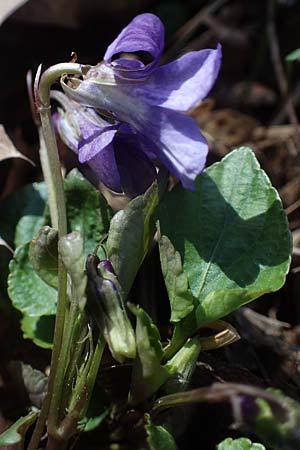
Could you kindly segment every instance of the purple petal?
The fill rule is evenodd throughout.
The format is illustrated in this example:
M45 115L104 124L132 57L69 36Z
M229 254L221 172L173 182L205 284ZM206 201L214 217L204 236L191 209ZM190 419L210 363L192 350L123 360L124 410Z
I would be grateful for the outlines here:
M186 54L173 62L158 68L146 82L134 88L136 94L144 97L146 101L154 105L158 105L179 111L187 111L206 97L214 84L219 72L222 54L220 44L217 49L213 50L209 49Z
M108 63L112 63L116 70L116 74L122 77L131 79L144 77L150 73L159 62L164 46L164 26L158 17L150 13L147 13L136 16L122 31L116 39L108 48L103 59ZM147 52L153 59L152 63L142 66L136 67L136 63L128 63L129 59L122 57L122 59L113 61L114 57L122 53L136 53L139 52Z
M77 137L74 129L71 125L67 119L66 115L65 113L63 117L60 114L56 116L56 124L57 130L62 140L65 144L68 147L75 152L78 153L78 137Z
M89 159L88 165L92 171L95 179L101 182L110 189L115 192L122 192L122 188L121 183L119 172L116 161L114 149L113 145L109 145L95 156L90 160Z
M103 119L91 108L87 108L80 105L78 103L72 102L72 107L67 109L68 115L72 117L72 119L76 125L80 130L81 136L85 139L94 134L96 130L103 129L111 125Z
M169 171L179 179L184 187L193 190L194 188L194 181L197 176L204 168L208 150L208 145L197 124L193 119L177 112L158 107L152 107L152 113L144 124L141 130L149 140L153 142L153 147L156 151L158 159L169 169Z
M108 188L116 192L123 192L131 197L134 197L145 192L150 185L152 184L156 177L156 169L152 163L142 151L139 145L139 141L137 136L133 134L128 134L118 133L113 141L113 145L109 145L88 162L88 164L93 173L93 178L101 181Z
M153 149L149 148L150 151L155 152L158 158L167 166L171 173L181 180L184 187L193 189L193 182L196 177L203 169L205 164L208 148L206 141L202 135L196 122L191 118L170 109L149 105L142 96L130 95L130 90L121 89L117 86L107 86L86 79L74 90L65 85L62 86L72 98L95 107L113 111L120 121L127 122L137 132L146 138L153 145Z
M109 272L113 274L113 275L117 275L116 274L112 265L110 261L108 260L101 260L98 265L98 267L102 268L107 272Z
M89 161L104 149L112 142L117 131L117 127L108 127L104 129L99 129L99 127L93 126L93 127L89 124L86 125L89 127L89 131L93 131L93 134L88 135L86 130L86 138L79 141L78 148L79 161L82 163Z
M111 63L111 66L114 68L122 70L128 70L132 71L133 70L137 70L144 69L145 65L140 61L136 59L132 59L120 58Z
M157 174L156 170L153 164L150 160L144 153L141 148L140 143L137 136L132 134L131 136L128 134L118 133L114 141L115 155L121 181L122 188L125 193L131 197L134 197L145 192L151 185L156 178Z

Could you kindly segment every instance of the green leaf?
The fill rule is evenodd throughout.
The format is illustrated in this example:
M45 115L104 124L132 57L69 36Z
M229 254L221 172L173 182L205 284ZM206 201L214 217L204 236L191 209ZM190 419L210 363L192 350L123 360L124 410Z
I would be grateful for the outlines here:
M29 258L33 268L38 275L49 285L55 288L58 288L58 249L57 251L58 243L58 232L48 226L45 226L40 229L37 236L31 241L29 248Z
M232 438L227 438L218 445L217 444L216 450L265 450L265 448L263 445L256 443L251 443L250 439L245 438L241 438L233 440Z
M0 215L0 234L2 239L11 247L17 246L30 241L44 222L43 214L45 207L45 202L47 197L46 188L44 183L35 183L25 187L3 200L0 205L2 211L6 213ZM12 256L3 246L0 250L0 283L3 296L6 294L7 286L6 287L8 272L8 268L9 262Z
M45 224L44 214L46 206L47 198L47 194L46 187L44 183L35 183L32 185L33 191L33 197L30 197L29 202L25 205L22 216L19 221L16 228L15 237L15 246L17 247L30 241L37 233L41 226Z
M149 316L142 308L138 308L131 304L128 307L137 318L136 329L136 337L137 357L134 361L133 368L131 385L129 397L132 404L136 404L145 400L155 393L158 388L170 377L169 371L161 365L160 360L163 354L162 344L161 346L159 331Z
M125 209L118 212L111 221L107 245L108 258L111 262L117 275L123 290L124 297L125 299L131 287L137 272L148 250L155 231L154 213L158 202L158 190L156 182L148 190L145 194L137 197L128 203Z
M221 161L208 168L196 179L195 192L190 192L179 187L174 189L160 206L159 215L161 233L167 235L182 258L184 270L188 277L190 288L197 302L194 311L180 323L182 342L199 327L226 315L241 306L266 293L278 290L284 283L290 262L291 240L286 217L279 197L266 175L259 165L252 151L248 148L241 148L232 152Z
M21 328L23 332L23 337L30 339L38 346L43 348L48 349L52 348L54 329L55 321L55 315L45 316L34 316L34 317L25 315L21 320Z
M297 49L296 49L290 53L285 57L286 61L289 62L299 61L300 59L300 48L299 48Z
M188 281L186 273L183 271L181 257L178 251L176 251L170 240L166 236L162 236L159 241L159 246L161 265L163 274L165 281L171 308L171 316L170 321L174 323L179 321L188 315L194 309L193 300L193 296L188 286Z
M172 435L162 426L150 423L146 426L146 430L148 435L147 440L150 450L178 450L174 439Z
M105 420L109 413L109 409L106 405L107 403L107 399L104 395L102 390L95 384L94 388L86 415L78 422L78 430L84 432L89 432L95 429L100 426L103 421Z
M9 262L14 254L5 246L0 244L0 300L1 306L3 306L2 299L6 299L7 297L7 284L8 270Z
M22 417L15 422L11 427L0 435L0 447L8 446L18 444L18 450L23 449L23 443L26 432L28 429L36 419L39 413L31 411L27 416Z
M300 425L300 412L299 403L293 399L286 396L279 390L270 388L265 392L272 395L274 399L267 399L262 395L256 399L256 405L257 411L256 416L253 421L253 430L255 434L259 436L264 443L271 448L277 450L285 449L286 450L298 450L300 443L299 429Z
M9 268L10 272L8 280L8 292L14 306L17 309L26 315L35 316L53 315L56 311L56 306L57 294L56 290L45 283L33 269L28 256L29 248L29 244L26 244L16 249L14 258L11 260Z
M89 432L99 427L104 420L105 420L109 413L109 409L105 409L104 411L99 413L99 415L90 418L86 418L82 419L78 425L78 427L81 431L85 432Z
M1 214L0 223L0 233L2 238L11 246L19 246L31 240L36 235L38 230L42 225L44 221L43 216L45 208L45 204L47 197L46 187L44 183L34 183L25 187L19 191L11 195L1 202L1 207L2 211L5 211L5 214Z
M103 236L107 233L112 213L104 198L81 174L77 169L73 169L68 175L65 181L65 190L67 209L68 226L70 231L79 231L84 241L84 255L86 256L94 251L96 246Z

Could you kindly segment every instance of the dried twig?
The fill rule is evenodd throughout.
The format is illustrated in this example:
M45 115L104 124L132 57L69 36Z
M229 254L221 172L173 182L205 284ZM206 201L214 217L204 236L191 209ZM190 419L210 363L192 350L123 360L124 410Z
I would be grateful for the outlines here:
M206 20L208 16L216 12L223 5L229 1L227 0L215 0L215 1L203 8L194 16L189 20L180 28L177 31L172 39L171 45L169 49L165 53L163 57L163 62L171 60L174 55L186 44L193 34L196 28Z
M274 1L270 0L268 2L268 15L267 32L269 41L271 56L278 85L282 97L286 102L286 108L289 119L292 125L296 128L297 143L298 151L300 148L300 136L298 130L299 122L291 99L288 95L288 86L283 67L280 54L280 50L275 26L275 20Z
M282 106L275 116L273 118L270 124L271 125L279 125L283 123L287 116L287 103L291 101L292 105L297 105L300 101L300 84L297 84L293 89L292 91L285 100Z
M288 215L290 214L300 207L300 199L299 199L293 203L285 209L285 213Z

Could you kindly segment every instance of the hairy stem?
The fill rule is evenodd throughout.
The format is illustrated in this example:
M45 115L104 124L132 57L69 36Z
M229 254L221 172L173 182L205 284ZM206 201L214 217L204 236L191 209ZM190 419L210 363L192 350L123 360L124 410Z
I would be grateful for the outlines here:
M66 409L70 401L73 385L80 362L82 358L82 355L88 331L87 330L86 317L81 317L77 323L75 329L73 333L72 343L72 347L70 350L70 360L69 365L65 374L64 381L65 390L64 393L64 397L62 403L61 408Z
M51 401L53 401L53 396L55 396L55 379L57 367L59 361L61 345L61 337L63 333L65 311L66 295L66 285L67 281L66 274L64 267L60 268L63 262L59 261L59 277L58 300L58 305L57 316L59 313L59 305L61 310L59 318L62 314L62 320L56 320L55 327L53 348L51 360L51 365L49 378L47 395L45 397L39 417L28 447L28 450L37 450L39 446L40 440L44 432L45 423L47 419Z
M81 375L77 381L69 407L69 412L60 426L58 432L62 439L67 440L76 432L78 420L82 418L86 414L94 387L99 367L102 357L105 345L105 341L103 337L99 336L96 347Z
M57 144L52 122L50 100L50 89L53 83L61 76L65 74L74 74L81 75L81 65L72 63L63 63L52 66L43 73L40 80L39 86L36 86L36 101L39 111L41 120L43 139L41 136L41 159L42 167L49 194L49 205L52 224L54 228L58 229L59 237L64 236L67 232L66 208L65 207L63 179L61 170Z
M50 105L50 89L55 80L64 74L73 74L82 75L80 64L62 63L51 67L44 72L40 80L39 86L35 85L36 102L38 106L40 115L43 135L45 145L43 149L42 163L45 179L49 194L49 200L52 225L57 229L60 237L64 236L67 232L67 223L63 181L54 129L52 123ZM50 408L53 414L49 421L55 427L59 411L60 393L63 380L58 377L57 370L58 365L61 364L61 353L63 333L65 324L65 316L67 305L67 272L60 258L59 259L58 267L59 277L57 309L50 372L48 384L48 391L42 409L41 413L28 448L30 450L37 450L44 428Z

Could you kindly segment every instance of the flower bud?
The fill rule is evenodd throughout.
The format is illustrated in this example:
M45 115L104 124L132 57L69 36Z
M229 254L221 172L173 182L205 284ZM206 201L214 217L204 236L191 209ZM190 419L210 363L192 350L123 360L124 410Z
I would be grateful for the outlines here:
M97 324L107 343L114 358L119 362L123 362L125 358L135 358L136 354L136 347L134 333L132 326L127 315L121 293L120 287L112 266L108 260L100 261L98 257L94 255L89 255L87 259L86 268L88 280L88 305L93 317Z

